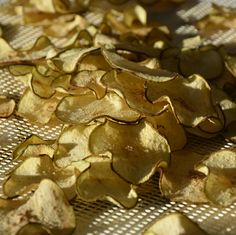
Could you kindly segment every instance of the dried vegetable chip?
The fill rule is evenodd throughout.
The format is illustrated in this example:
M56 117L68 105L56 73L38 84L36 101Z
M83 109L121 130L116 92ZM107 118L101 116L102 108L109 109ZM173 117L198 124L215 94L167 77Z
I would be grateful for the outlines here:
M170 168L165 169L161 172L160 181L160 187L162 195L174 201L186 201L194 203L206 203L209 201L205 194L204 190L206 179L206 175L196 170L195 166L203 160L204 156L193 152L188 148L178 151L172 153L171 157Z
M206 181L205 186L205 191L206 195L213 203L225 206L231 205L232 203L236 201L236 152L235 148L231 149L226 149L217 151L212 153L197 166L198 167L206 166L208 168L208 172Z
M155 220L155 222L144 231L143 235L165 235L168 230L168 235L178 235L182 234L182 235L186 234L197 235L207 235L207 233L203 230L195 223L193 222L184 215L178 212L174 212L174 213L169 214Z
M92 153L99 154L109 150L112 154L112 169L127 181L133 184L139 184L146 181L156 172L158 168L168 166L170 155L170 151L169 146L165 138L160 135L148 122L141 122L136 125L119 124L107 120L107 121L96 128L91 134L89 141L89 146Z
M104 154L100 155L92 155L85 160L90 163L90 167L79 176L77 180L77 192L79 197L87 201L94 201L99 200L106 199L118 205L121 205L127 208L131 208L135 206L137 202L138 197L134 187L118 176L113 170L111 164L111 159L108 154Z
M0 118L6 118L10 116L14 113L16 104L15 103L14 99L8 98L5 96L0 96Z
M10 198L22 195L27 192L33 190L38 187L39 183L45 178L50 179L56 183L57 183L59 187L63 190L68 200L72 199L76 196L76 192L75 185L77 177L80 172L79 165L80 167L83 163L79 163L71 165L66 168L60 169L54 166L52 160L49 156L45 155L38 156L30 155L25 161L21 163L12 171L7 173L7 177L3 183L3 192L5 197ZM86 165L84 163L85 167L86 169ZM75 166L78 165L78 168Z
M38 188L31 197L31 198L26 201L24 200L15 202L7 200L2 200L0 209L0 213L4 214L1 220L1 226L0 230L1 234L10 235L18 234L19 231L28 224L35 223L39 224L43 227L49 228L52 234L71 234L73 231L76 225L75 215L72 206L70 206L62 190L54 183L51 180L45 179L40 184Z
M129 108L124 99L115 93L111 92L107 93L102 99L97 100L96 96L93 91L89 93L84 95L78 96L68 96L62 99L62 100L57 107L55 113L58 119L62 120L63 122L71 124L88 123L95 119L103 117L107 117L117 121L130 122L136 122L140 117L139 113Z
M58 140L58 144L57 149L54 156L54 160L56 164L60 167L65 167L71 164L71 162L74 162L82 160L88 156L92 154L89 148L89 140L90 136L93 131L100 123L96 123L94 124L88 125L84 125L80 124L72 126L66 127L63 130Z

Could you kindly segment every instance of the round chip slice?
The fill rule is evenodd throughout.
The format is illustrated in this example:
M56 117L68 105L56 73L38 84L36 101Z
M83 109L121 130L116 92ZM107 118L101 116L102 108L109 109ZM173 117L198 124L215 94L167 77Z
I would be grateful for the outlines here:
M148 180L156 171L158 167L165 167L168 165L170 157L170 149L166 139L159 134L148 122L141 122L136 125L120 124L107 120L105 123L97 127L91 134L89 142L89 147L92 153L99 154L109 150L112 154L112 166L113 170L126 180L134 184L139 184Z

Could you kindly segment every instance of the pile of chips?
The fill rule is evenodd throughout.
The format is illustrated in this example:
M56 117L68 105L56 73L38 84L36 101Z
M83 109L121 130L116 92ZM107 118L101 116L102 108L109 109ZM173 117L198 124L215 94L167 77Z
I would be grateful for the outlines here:
M137 187L149 180L158 170L160 174L159 186L163 196L175 201L187 201L195 203L206 203L227 206L236 201L236 148L222 150L203 156L193 152L188 146L188 132L207 139L220 134L231 140L235 139L236 103L236 55L230 54L224 46L203 45L201 37L220 29L227 29L229 21L236 19L235 12L214 6L212 14L194 23L199 30L199 36L184 39L180 45L175 42L168 26L156 21L148 20L148 12L143 4L153 3L157 11L165 9L183 1L144 1L123 3L126 1L100 1L32 0L22 3L16 1L4 10L20 14L23 23L42 27L43 33L30 48L13 48L4 38L0 38L0 66L8 68L11 74L25 85L25 90L18 103L7 96L0 96L0 117L5 118L15 115L37 125L62 126L60 137L54 140L44 140L34 135L30 136L13 151L13 161L20 162L14 169L7 173L3 185L3 197L0 201L0 214L4 217L0 232L4 234L28 234L34 229L41 234L70 234L75 226L75 218L72 208L67 202L77 197L86 201L107 200L119 206L132 209L138 201ZM19 197L31 191L35 192L26 199L13 201L12 198ZM89 14L99 15L99 23L89 20ZM59 38L63 42L59 46L54 43L54 38ZM219 11L225 12L217 17ZM38 196L48 194L47 198ZM212 31L206 31L208 26ZM21 221L15 225L16 220Z

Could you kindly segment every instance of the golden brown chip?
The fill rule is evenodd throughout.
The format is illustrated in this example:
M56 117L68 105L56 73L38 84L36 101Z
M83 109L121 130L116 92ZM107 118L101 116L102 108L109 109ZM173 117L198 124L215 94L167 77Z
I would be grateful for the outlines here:
M188 235L207 235L207 233L203 230L195 223L182 214L178 212L176 212L169 214L161 217L161 218L156 219L154 223L146 229L143 235L166 235L166 234L168 230L168 235L178 235L183 234Z
M33 223L29 223L31 224L28 224L21 228L17 233L17 235L33 235L31 234L40 235L52 235L52 232L51 234L50 230L39 224Z
M154 128L158 130L162 135L166 137L170 146L171 151L179 150L183 148L186 144L187 143L187 139L184 128L178 123L178 121L173 112L169 106L167 106L167 107L163 112L158 115L154 116L149 116L145 119L152 124Z
M218 117L214 106L212 102L211 94L211 90L208 84L201 76L197 75L193 75L193 76L186 78L179 76L172 80L165 82L160 83L148 81L147 83L146 94L147 98L152 102L157 102L161 97L166 96L168 97L173 107L173 109L180 123L186 126L191 127L196 126L207 118L210 117Z
M90 136L93 131L99 124L100 123L94 123L96 124L88 125L84 125L80 124L64 128L58 140L58 144L54 158L55 164L59 166L60 167L65 167L71 164L71 162L74 162L82 160L88 156L91 155L91 151L89 149L89 140Z
M129 122L136 122L140 118L140 114L128 107L124 99L122 98L114 92L110 92L106 94L103 98L98 100L95 95L92 91L89 93L84 95L78 96L68 96L62 99L62 100L57 107L56 112L55 110L56 117L66 123L73 124L88 123L95 119L103 117L107 117L118 121Z
M234 148L232 149L226 149L217 151L212 153L197 166L199 167L206 166L209 170L206 181L205 186L205 191L206 195L212 203L218 204L224 206L228 206L235 202L236 200L236 149Z
M85 160L90 163L90 167L79 176L77 180L77 192L79 197L86 201L108 200L114 203L119 206L122 206L126 208L131 208L135 206L137 202L137 194L134 189L134 187L125 181L118 175L113 171L111 164L111 158L106 154L100 155L92 155Z
M206 178L206 175L195 170L195 165L199 163L204 157L204 156L195 153L188 149L184 149L179 151L173 152L171 157L170 168L165 169L161 172L160 181L160 187L162 195L174 201L187 201L193 203L206 203L209 201L205 194L204 190Z
M153 80L159 82L163 82L171 80L176 77L177 74L175 73L170 72L166 70L158 69L151 69L136 63L128 60L121 56L113 50L103 48L102 50L102 54L103 54L105 58L112 68L117 69L121 69L130 73L134 74L143 78L146 80Z
M62 169L55 167L52 160L49 156L45 155L36 156L31 154L26 160L19 164L16 168L11 171L7 173L7 177L3 183L3 190L4 196L10 198L18 196L28 192L37 188L39 184L43 179L47 178L52 180L57 183L64 192L68 200L73 199L76 195L75 185L77 177L80 173L80 169L76 167L76 163ZM78 166L83 164L77 163Z
M74 212L72 206L68 202L62 190L53 181L46 179L40 182L38 189L34 193L28 201L23 200L18 203L11 201L5 200L5 205L10 205L10 211L1 206L4 212L4 216L1 218L1 222L0 233L6 235L16 235L24 227L28 224L35 223L40 224L42 227L49 228L53 234L64 235L68 235L72 233L76 225L76 221Z
M137 125L121 124L115 123L107 120L105 123L95 128L90 137L89 142L89 147L92 153L99 154L109 150L112 154L112 166L113 170L126 180L134 184L139 184L148 180L156 171L160 167L165 167L168 165L170 156L170 149L166 139L159 134L148 122L141 122Z
M15 99L8 98L5 96L0 96L0 118L6 118L10 116L14 113L16 104L14 100Z
M44 124L48 123L53 116L56 107L64 95L59 93L57 93L50 98L49 99L45 99L41 98L36 95L28 88L29 89L26 89L18 105L17 110L17 114L29 120L34 123L43 124Z

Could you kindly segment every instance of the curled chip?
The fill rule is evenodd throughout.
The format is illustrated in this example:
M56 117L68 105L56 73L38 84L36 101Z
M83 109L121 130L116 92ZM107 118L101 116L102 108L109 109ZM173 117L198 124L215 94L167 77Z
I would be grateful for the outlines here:
M174 114L169 105L168 105L164 111L158 115L154 116L149 116L145 119L152 124L154 128L155 128L164 136L165 136L168 141L169 145L170 145L171 151L179 150L183 148L186 144L187 143L187 139L184 128L179 124L177 119Z
M125 72L118 73L116 70L112 70L102 77L101 81L103 85L107 87L108 90L110 90L114 91L119 94L121 93L121 94L125 99L127 103L132 109L137 111L141 113L144 116L157 115L163 111L168 103L166 100L167 99L159 100L160 101L155 103L151 103L146 97L145 84L145 80L135 75Z
M187 77L193 74L199 74L205 78L206 79L213 79L219 77L223 74L224 70L224 62L222 57L223 57L215 47L211 46L207 46L196 49L182 49L182 50L179 56L179 69L182 74Z
M72 233L76 225L76 221L74 212L72 206L70 206L62 190L53 182L51 180L45 179L40 184L38 188L31 197L28 201L23 200L15 202L8 200L2 200L0 205L0 209L4 215L1 219L0 233L6 235L19 235L18 233L22 229L29 224L35 223L39 224L44 228L50 228L51 234L68 235Z
M145 121L135 125L125 124L119 124L108 120L96 128L91 134L89 141L89 147L92 153L99 154L109 150L112 154L112 169L127 181L133 184L139 184L148 180L156 171L160 167L165 167L168 165L170 157L170 149L166 139L159 134L150 124Z
M86 170L78 177L77 182L77 192L79 197L86 201L94 201L99 200L106 199L120 206L120 205L127 208L131 208L135 206L137 202L137 194L134 189L134 187L121 178L113 170L111 164L111 158L108 156L111 154L105 153L107 154L96 155L92 155L85 160L90 163L90 167Z
M155 222L144 231L143 235L166 235L166 234L168 230L168 235L178 235L183 234L200 235L207 235L207 233L203 230L195 223L182 214L178 212L174 212L174 213L169 214L155 220Z
M22 162L16 168L6 174L7 177L3 183L3 190L4 196L11 198L21 195L35 189L42 180L46 178L50 179L57 183L64 192L68 200L73 199L76 195L75 185L77 177L81 171L87 168L88 164L82 162L78 162L67 167L62 169L55 167L52 160L49 156L45 155L37 156L36 157L32 155Z
M193 75L190 77L186 78L178 76L173 79L169 81L160 83L151 81L147 81L146 96L151 102L158 102L160 98L164 97L168 97L170 102L177 117L180 123L186 126L191 127L196 126L207 118L210 117L218 117L214 106L212 100L211 94L211 90L207 82L201 76L197 75Z
M54 147L53 149L53 144L56 142L53 140L44 140L41 138L35 135L32 135L29 137L23 142L14 149L13 154L13 159L18 160L25 160L27 157L32 156L47 155L52 158L55 151Z
M10 98L8 98L5 96L0 96L0 118L6 118L10 116L14 113L15 109L15 107L16 105L14 100Z
M89 140L90 136L93 131L100 124L99 122L94 124L88 125L79 124L77 125L66 127L63 129L61 134L58 140L58 144L54 157L55 164L59 166L60 167L65 167L71 164L71 162L74 162L82 160L88 156L92 154L89 148Z
M49 123L49 122L52 118L55 110L58 104L62 98L63 98L64 94L58 93L56 93L51 97L47 99L41 98L33 93L29 88L27 88L22 96L17 108L17 114L24 117L34 123L43 124Z
M117 121L130 122L136 122L140 118L140 114L129 107L123 98L122 98L114 92L108 92L103 98L98 100L95 95L92 91L84 95L76 96L68 96L62 99L62 100L57 107L55 113L58 119L59 119L66 123L73 124L84 123L88 123L95 119L103 117L107 117Z
M179 151L173 152L171 157L170 168L165 169L161 172L160 183L159 182L162 195L174 201L186 201L194 203L206 203L209 201L204 192L205 183L206 179L206 175L195 170L195 166L205 157L196 153L195 153L188 149L184 149Z
M205 185L205 191L206 195L212 203L218 204L223 206L227 206L231 204L236 201L236 148L230 149L220 150L212 153L196 167L202 168L200 167L205 166L208 168L208 172Z

